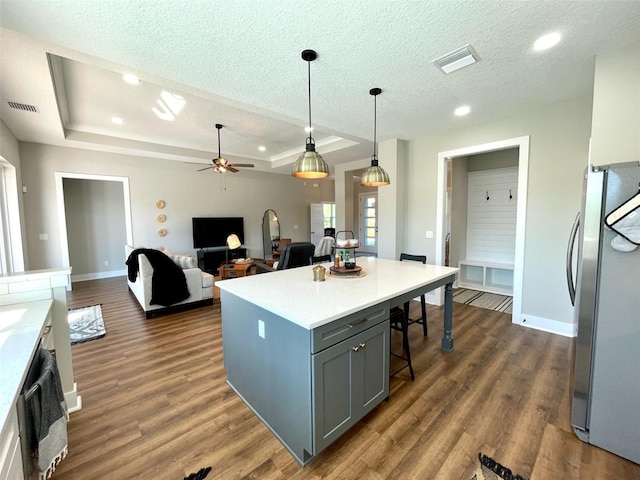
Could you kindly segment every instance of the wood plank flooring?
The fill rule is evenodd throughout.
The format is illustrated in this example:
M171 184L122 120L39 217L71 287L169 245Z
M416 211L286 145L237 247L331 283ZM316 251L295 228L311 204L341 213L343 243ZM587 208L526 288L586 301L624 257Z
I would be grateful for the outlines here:
M468 480L474 470L480 450L530 480L569 479L640 479L640 466L578 440L570 426L570 393L573 340L511 324L509 315L454 303L454 353L440 352L442 309L429 306L429 338L422 338L420 326L411 327L411 344L416 380L411 382L406 369L391 379L391 396L305 468L301 468L273 435L225 383L219 300L216 304L147 319L129 290L124 277L75 283L68 295L69 308L101 303L107 334L104 338L72 346L75 377L84 408L72 414L69 426L69 454L52 477L56 480L85 479L180 479L209 465L213 468L207 479L419 479ZM394 337L394 349L400 340Z

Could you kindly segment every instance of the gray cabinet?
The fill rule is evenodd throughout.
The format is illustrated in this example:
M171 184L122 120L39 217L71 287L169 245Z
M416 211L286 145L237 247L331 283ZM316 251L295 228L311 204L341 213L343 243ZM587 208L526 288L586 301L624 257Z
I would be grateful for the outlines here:
M314 421L314 450L316 454L338 438L372 409L388 396L389 386L389 321L388 319L360 333L352 336L312 356L313 396L315 402Z
M221 289L222 325L224 344L224 363L229 384L278 438L300 464L305 465L389 395L389 303L383 302L310 330Z

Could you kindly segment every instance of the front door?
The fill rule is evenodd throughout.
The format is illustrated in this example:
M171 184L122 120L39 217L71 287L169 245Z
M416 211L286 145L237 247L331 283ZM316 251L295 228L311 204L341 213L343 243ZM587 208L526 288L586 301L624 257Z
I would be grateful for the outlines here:
M377 212L377 193L363 193L359 195L359 228L358 232L359 244L358 252L377 254L378 245L377 236L378 231Z

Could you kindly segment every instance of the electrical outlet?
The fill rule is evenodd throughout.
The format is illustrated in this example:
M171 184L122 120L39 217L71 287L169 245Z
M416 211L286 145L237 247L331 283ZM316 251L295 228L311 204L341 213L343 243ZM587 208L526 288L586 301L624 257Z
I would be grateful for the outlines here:
M40 233L42 234L39 234L39 239L42 240L48 240L48 234L44 233Z
M105 266L108 266L109 265L109 261L107 260L105 260L104 263Z
M264 339L265 337L265 325L264 321L260 320L258 320L258 333L260 337Z
M428 230L427 232L426 230L426 237L427 239L431 239L435 236L434 235L433 231Z

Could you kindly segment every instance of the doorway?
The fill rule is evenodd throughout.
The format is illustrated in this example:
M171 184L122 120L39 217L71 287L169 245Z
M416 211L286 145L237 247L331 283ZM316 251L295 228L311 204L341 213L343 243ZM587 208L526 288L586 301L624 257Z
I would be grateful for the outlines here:
M61 172L56 172L55 177L60 238L62 267L71 267L70 256L67 210L65 207L65 179L88 180L102 182L115 182L121 184L122 203L120 204L121 213L117 212L114 214L124 220L126 243L133 245L132 221L131 216L129 182L128 177L122 177ZM102 278L124 274L124 263L121 269L97 274L74 276L74 280L86 280L92 278ZM92 218L93 223L100 220ZM124 245L121 245L122 250L124 254ZM90 215L95 218L95 212Z
M512 323L521 323L522 309L522 293L524 262L524 244L526 220L529 148L529 137L525 136L506 140L441 152L438 155L436 245L436 264L444 265L446 237L447 179L447 166L450 159L514 148L518 148L518 176L517 199L516 226L513 278L513 300ZM441 288L436 293L436 297L442 305L444 293Z

